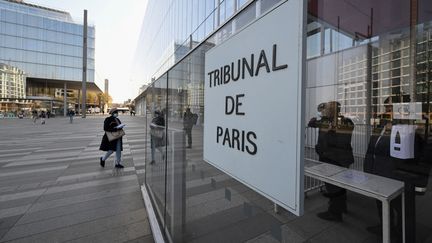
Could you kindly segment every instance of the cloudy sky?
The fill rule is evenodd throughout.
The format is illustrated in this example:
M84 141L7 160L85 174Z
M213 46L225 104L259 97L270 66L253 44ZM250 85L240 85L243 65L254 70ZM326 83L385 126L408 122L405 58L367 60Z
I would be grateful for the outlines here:
M95 79L98 86L104 91L104 79L108 78L110 81L109 91L115 102L122 102L130 98L133 99L137 92L131 88L130 74L135 51L147 3L147 0L23 0L26 2L66 11L70 13L75 20L82 22L83 10L87 8L89 23L94 24L96 28L96 52L95 56L96 62L96 72Z

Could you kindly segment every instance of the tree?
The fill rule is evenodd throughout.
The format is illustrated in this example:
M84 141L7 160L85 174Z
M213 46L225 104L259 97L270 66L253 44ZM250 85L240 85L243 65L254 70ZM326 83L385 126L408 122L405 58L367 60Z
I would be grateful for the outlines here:
M101 107L103 107L106 103L109 106L112 102L112 98L109 94L103 93L99 93L98 96L99 102Z

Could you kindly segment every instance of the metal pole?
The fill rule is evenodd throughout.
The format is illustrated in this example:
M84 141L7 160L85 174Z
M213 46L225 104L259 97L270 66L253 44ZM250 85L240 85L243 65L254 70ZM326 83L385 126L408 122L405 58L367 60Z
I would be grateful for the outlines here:
M82 106L81 110L82 114L82 118L86 118L86 96L87 98L86 91L87 69L87 10L84 10L84 16L83 35L83 63L82 82Z
M68 83L64 82L64 87L63 91L64 99L64 115L66 118L67 112L67 84Z
M76 112L78 115L80 113L80 109L81 101L80 102L81 96L81 91L82 90L78 89L78 108Z

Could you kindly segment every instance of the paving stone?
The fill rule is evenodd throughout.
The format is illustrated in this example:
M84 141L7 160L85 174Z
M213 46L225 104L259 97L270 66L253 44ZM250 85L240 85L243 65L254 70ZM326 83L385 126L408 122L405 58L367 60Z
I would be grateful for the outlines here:
M17 223L17 225L40 221L47 219L75 213L77 212L86 211L99 208L106 207L116 207L123 204L131 201L143 203L139 201L143 198L142 197L141 192L128 192L130 193L119 194L114 196L91 200L57 207L25 214L20 219Z
M126 242L129 243L153 243L154 241L154 239L152 235L147 235L149 236L139 237L139 238L128 241Z
M5 240L8 240L20 238L53 230L56 229L83 223L96 220L96 219L103 218L123 213L140 209L143 205L143 203L135 201L130 201L121 205L117 205L108 207L101 207L85 211L76 212L72 214L65 215L58 217L48 219L26 224L22 224L16 225L5 235Z
M106 243L113 242L111 243L122 242L128 242L132 239L136 240L140 238L143 240L134 242L153 242L153 238L149 235L151 232L145 229L149 229L149 224L147 220L142 221L130 224L106 231L101 232L96 234L87 236L79 239L73 240L70 242L78 243L83 242L81 243L92 242L102 242Z
M16 239L12 239L8 238L8 234L5 235L1 241L20 242L25 243L23 242L35 243L39 242L43 243L48 242L59 242L77 239L80 238L97 233L114 229L122 226L123 225L128 225L133 223L142 221L146 219L145 209L141 209L139 210L133 211L126 213L112 216L100 219L71 226L58 229L54 231L45 232L27 237Z

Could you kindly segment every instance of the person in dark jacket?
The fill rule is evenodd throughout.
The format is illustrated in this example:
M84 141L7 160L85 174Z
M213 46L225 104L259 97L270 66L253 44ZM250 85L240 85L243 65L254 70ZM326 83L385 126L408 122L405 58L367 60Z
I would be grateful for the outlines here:
M68 115L70 119L70 123L72 124L73 122L73 118L75 115L75 114L74 110L70 109L72 110L69 110Z
M183 116L183 124L184 130L186 134L185 134L187 138L188 142L188 144L187 148L191 148L192 146L192 129L194 124L195 126L197 119L197 115L191 112L190 108L187 108L186 111Z
M364 170L366 172L401 181L405 184L404 190L405 194L405 216L406 242L415 242L415 228L416 222L415 217L416 213L415 206L415 201L416 191L421 192L422 188L426 188L430 169L430 165L427 161L424 151L424 146L425 142L416 126L412 124L414 122L407 120L395 120L386 119L374 130L370 140L364 163ZM391 210L391 234L392 242L402 242L402 212L401 208L402 204L401 198L393 199L390 206ZM378 117L393 117L393 103L399 103L401 97L389 97L383 102L386 108L386 112ZM411 128L412 132L410 136L414 139L408 139L409 135L397 136L398 132L392 130L403 128L401 127ZM410 156L403 155L403 158L398 155L400 151L405 151L399 146L407 146L414 149L410 152ZM381 235L382 225L368 227L368 231ZM377 201L377 204L380 220L382 220L382 209L381 202ZM391 148L397 145L396 153ZM405 102L409 98L403 98Z
M46 117L46 112L44 111L42 111L40 117L41 115L41 123L42 125L46 123L46 119L45 121Z
M123 148L122 137L118 139L111 141L109 141L107 136L105 132L100 146L100 150L104 151L108 151L107 152L103 157L100 157L100 163L101 167L105 167L105 162L111 154L115 151L116 153L115 167L118 168L124 168L124 166L120 163L121 161L121 151L123 151ZM107 132L114 132L120 130L116 128L116 127L121 124L121 122L118 118L118 112L116 108L112 108L109 113L111 116L107 117L104 122L104 131Z
M157 109L154 113L154 117L151 122L150 126L151 144L151 160L150 164L154 164L155 162L155 149L156 149L161 153L162 159L163 160L165 160L165 154L162 148L166 145L165 124L164 114L158 110Z
M312 118L307 126L319 128L318 139L317 143L315 147L317 153L320 161L340 166L347 167L353 163L354 159L351 144L351 139L354 128L354 124L351 120L340 115L340 103L333 101L331 101L324 104L320 104L317 111L321 111L322 117L319 121L317 118ZM329 206L327 211L319 213L317 216L323 219L333 221L342 221L342 214L347 211L347 206L346 202L347 198L345 189L336 186L331 184L325 183L326 192L323 195L329 198Z

